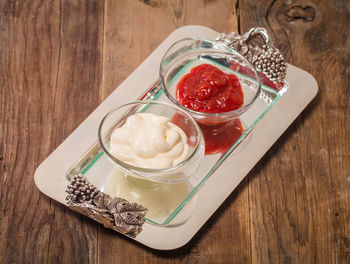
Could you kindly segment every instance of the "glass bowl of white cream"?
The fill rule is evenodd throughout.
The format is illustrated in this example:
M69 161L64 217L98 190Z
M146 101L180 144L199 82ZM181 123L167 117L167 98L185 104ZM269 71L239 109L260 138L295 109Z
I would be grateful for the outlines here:
M190 114L178 107L167 103L156 101L137 101L129 103L123 105L110 111L102 120L98 129L98 136L99 142L103 150L108 156L115 166L123 171L128 175L158 182L171 183L175 183L183 181L194 175L199 166L204 154L204 140L200 128Z

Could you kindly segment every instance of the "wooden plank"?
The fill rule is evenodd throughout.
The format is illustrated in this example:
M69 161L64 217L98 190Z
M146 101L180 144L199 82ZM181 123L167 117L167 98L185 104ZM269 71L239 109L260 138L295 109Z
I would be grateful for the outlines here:
M109 94L161 43L173 30L184 25L200 25L207 26L220 32L233 31L237 29L236 15L235 10L235 1L224 1L213 3L210 1L163 1L156 0L148 1L127 1L119 0L117 1L106 1L105 14L104 61L102 98L104 98ZM216 16L221 9L220 17Z
M170 33L178 27L188 24L198 24L210 27L220 32L237 31L236 1L221 1L217 2L203 1L106 1L105 12L104 65L102 92L104 98L127 77ZM248 187L245 180L240 186L188 245L180 249L169 252L150 250L103 228L99 228L99 241L98 245L99 263L119 262L124 263L183 263L192 263L196 262L205 263L215 263L230 262L245 263L250 261L249 240Z
M0 206L1 210L0 225L0 263L17 263L37 260L43 262L47 260L48 243L54 214L54 209L50 207L50 200L43 197L35 187L32 176L36 166L53 148L50 133L53 99L56 79L58 52L53 43L58 42L58 25L54 18L58 18L57 5L53 5L53 9L34 0L31 6L23 2L17 5L13 2L2 1L1 5L0 30L1 39L0 44L1 55L0 68L1 91L0 116L1 121L0 132L1 147L0 178L1 183L0 192ZM44 32L39 40L39 31ZM43 12L37 12L40 7ZM41 55L39 50L44 50ZM47 114L51 112L51 116Z
M258 263L346 263L350 261L350 228L349 224L350 184L350 125L347 121L350 113L349 103L350 77L349 67L350 57L350 30L342 25L350 24L349 7L346 2L310 1L242 1L240 5L241 32L245 32L251 27L262 26L271 31L276 44L287 56L289 62L304 69L314 75L318 82L320 91L316 98L273 147L260 163L260 169L249 176L250 210L252 245L252 261ZM331 24L335 17L337 22Z
M29 1L0 1L0 8L0 118L1 122L0 131L0 263L69 263L73 262L82 263L92 262L96 259L97 237L97 229L96 224L76 214L41 194L34 184L33 175L36 168L43 159L61 143L99 103L99 86L101 82L102 72L103 3L99 1Z

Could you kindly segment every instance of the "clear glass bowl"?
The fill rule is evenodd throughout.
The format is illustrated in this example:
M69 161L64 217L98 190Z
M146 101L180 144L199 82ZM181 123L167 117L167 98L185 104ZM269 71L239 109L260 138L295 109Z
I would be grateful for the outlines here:
M168 103L152 101L136 101L121 106L110 111L102 120L98 129L98 140L103 150L108 156L114 165L118 168L124 171L127 175L149 180L166 183L177 183L185 180L192 176L197 170L204 155L204 141L202 133L198 125L192 117L185 111L173 105L168 104ZM133 166L122 161L115 157L110 151L110 137L115 128L121 127L129 116L140 112L145 113L151 113L163 116L169 118L171 123L175 124L183 130L187 136L189 148L189 154L185 160L174 166L162 169L152 169Z
M247 111L257 98L261 89L261 81L258 73L255 68L240 54L221 43L207 40L186 38L175 42L167 51L162 59L160 66L160 78L162 86L166 95L174 104L190 113L198 122L206 124L215 124L228 121L238 117L242 114ZM204 63L213 65L226 73L233 74L239 78L244 95L244 103L240 108L233 111L218 113L208 113L200 112L187 108L179 103L176 98L176 89L181 77L190 72L192 68Z

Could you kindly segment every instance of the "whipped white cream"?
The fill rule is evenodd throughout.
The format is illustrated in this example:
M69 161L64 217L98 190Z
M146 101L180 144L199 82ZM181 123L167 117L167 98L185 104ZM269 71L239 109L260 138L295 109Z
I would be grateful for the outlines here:
M128 117L125 124L121 127L115 129L111 135L110 146L110 152L118 159L128 164L139 167L155 169L159 169L174 166L186 159L188 155L189 149L187 141L187 137L183 130L177 126L169 122L169 118L162 116L149 113L139 113Z

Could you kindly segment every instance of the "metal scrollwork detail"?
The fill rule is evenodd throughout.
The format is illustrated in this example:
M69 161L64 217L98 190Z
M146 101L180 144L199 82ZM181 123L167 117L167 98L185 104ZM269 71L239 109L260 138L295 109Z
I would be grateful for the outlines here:
M142 231L142 227L145 221L144 217L148 209L141 205L134 203L130 203L124 199L120 198L114 198L100 191L93 185L82 175L78 174L73 177L71 182L67 187L66 191L68 194L66 198L69 208L85 215L99 222L108 228L110 228L124 234L134 237Z
M224 43L229 47L234 50L238 52L246 58L251 64L255 66L257 70L265 74L269 79L275 83L281 82L285 79L286 73L286 69L287 67L284 58L282 54L271 42L267 32L264 28L253 28L242 36L237 33L233 32L227 34L223 33L217 37L216 41Z

